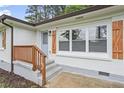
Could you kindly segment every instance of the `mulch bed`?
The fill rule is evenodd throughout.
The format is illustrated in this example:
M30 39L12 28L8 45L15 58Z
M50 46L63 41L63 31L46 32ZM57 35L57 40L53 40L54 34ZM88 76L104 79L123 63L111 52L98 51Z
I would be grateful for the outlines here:
M11 73L2 69L0 69L0 88L38 88L42 87L38 85L20 76L15 74L9 74Z

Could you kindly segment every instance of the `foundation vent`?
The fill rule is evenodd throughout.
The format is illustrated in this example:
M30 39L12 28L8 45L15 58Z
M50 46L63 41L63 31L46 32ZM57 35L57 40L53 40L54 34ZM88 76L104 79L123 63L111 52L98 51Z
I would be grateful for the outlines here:
M98 75L106 76L110 76L110 73L100 71L99 70Z

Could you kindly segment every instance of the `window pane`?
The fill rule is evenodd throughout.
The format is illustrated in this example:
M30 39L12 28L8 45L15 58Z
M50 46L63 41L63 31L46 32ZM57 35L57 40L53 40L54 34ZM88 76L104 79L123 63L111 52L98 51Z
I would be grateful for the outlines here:
M90 29L89 32L89 51L92 52L107 52L107 26L105 25L103 26L99 26L95 28Z
M70 37L69 39L70 35L69 30L64 31L60 32L59 33L59 50L62 51L69 51L69 43L70 39L69 41Z
M43 35L43 44L48 44L48 32L44 32Z
M85 31L80 29L74 29L76 30L72 30L72 51L85 51L86 50L86 46L85 48L86 45L85 36Z

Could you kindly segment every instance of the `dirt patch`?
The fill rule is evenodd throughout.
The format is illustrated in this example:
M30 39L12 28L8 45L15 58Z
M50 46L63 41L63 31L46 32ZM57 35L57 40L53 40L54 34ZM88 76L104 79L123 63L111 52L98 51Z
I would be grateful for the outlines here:
M102 80L94 78L83 76L75 74L67 73L68 72L64 72L62 73L58 76L55 78L51 80L47 83L46 87L53 88L124 88L124 84L116 83L117 82L112 82L104 80Z
M4 70L0 69L0 88L40 88L40 86L24 78L20 76L15 74L11 74L8 72Z

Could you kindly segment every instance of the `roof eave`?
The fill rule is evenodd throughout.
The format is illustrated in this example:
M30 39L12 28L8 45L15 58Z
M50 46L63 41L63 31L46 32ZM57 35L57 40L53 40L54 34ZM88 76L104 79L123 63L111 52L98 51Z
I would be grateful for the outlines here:
M97 5L86 9L74 12L63 15L55 17L56 18L49 19L39 23L35 24L35 26L37 26L47 23L59 20L66 18L72 17L75 16L82 14L88 13L91 12L102 9L114 6L115 5Z
M35 24L24 21L20 19L16 18L3 14L4 15L0 16L0 20L4 19L8 19L11 20L25 24L31 26L35 26Z
M61 20L62 19L71 17L76 16L78 15L87 13L95 11L106 8L113 6L114 5L95 5L97 6L93 6L89 8L82 10L70 13L58 16L51 19L46 20L39 23L34 24L32 23L27 22L20 19L9 16L4 14L5 15L0 16L0 21L3 19L7 19L22 23L27 25L35 27L36 26L37 26L51 22Z

